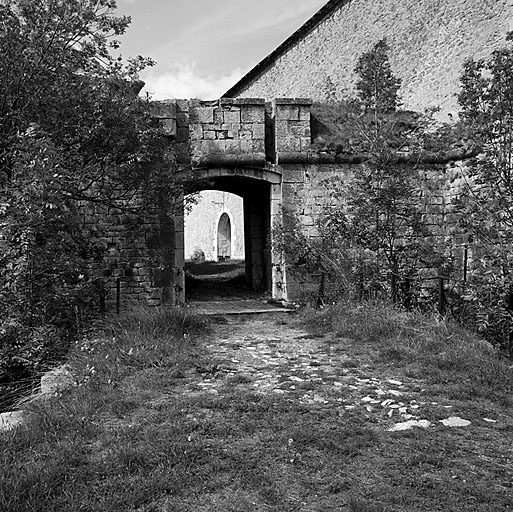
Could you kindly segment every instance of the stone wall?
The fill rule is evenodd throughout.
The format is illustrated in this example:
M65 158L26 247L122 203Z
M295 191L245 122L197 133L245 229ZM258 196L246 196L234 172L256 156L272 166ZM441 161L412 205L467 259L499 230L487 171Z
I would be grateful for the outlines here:
M334 84L336 96L340 98L354 94L355 77L353 73L358 57L385 36L391 48L391 63L395 74L403 80L401 93L406 109L421 110L429 106L440 106L444 114L457 111L456 95L459 87L459 77L464 59L486 57L495 49L503 45L506 32L513 29L513 0L340 0L339 4L326 19L312 29L300 31L282 51L278 51L255 77L251 73L231 90L230 94L242 97L263 97L269 99L279 97L308 97L318 101L325 101Z
M120 210L89 206L83 208L82 219L84 227L99 256L89 262L87 272L98 284L98 303L100 303L100 295L104 293L107 310L113 310L118 299L118 290L120 305L138 302L146 303L151 306L159 306L164 303L175 303L180 290L174 289L181 272L180 263L175 261L177 241L174 219L157 212L140 215L128 214Z
M278 99L270 103L255 99L221 100L214 102L185 101L179 100L165 102L155 107L165 134L178 143L179 157L198 177L198 190L217 190L238 194L243 200L244 234L247 281L256 289L269 290L275 299L294 300L301 291L302 284L273 247L273 229L280 224L283 207L295 213L304 232L310 237L318 236L318 224L324 210L330 203L341 199L330 194L329 180L336 176L342 184L350 181L359 168L350 155L335 156L311 150L311 100L297 99ZM184 303L184 212L149 211L139 217L127 215L121 211L84 210L84 224L89 231L92 239L103 251L103 259L91 262L89 272L104 284L107 294L107 302L114 302L119 279L122 302L145 301L152 305ZM452 198L461 180L463 163L455 155L446 161L425 164L422 196L418 200L424 205L426 216L434 227L456 225L451 209ZM453 229L449 234L457 246L466 243Z

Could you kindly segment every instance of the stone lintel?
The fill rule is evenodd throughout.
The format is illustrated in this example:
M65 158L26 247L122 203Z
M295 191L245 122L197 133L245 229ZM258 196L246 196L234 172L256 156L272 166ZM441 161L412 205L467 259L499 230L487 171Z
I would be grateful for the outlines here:
M222 167L227 168L254 167L262 168L266 167L266 158L265 153L242 154L227 154L213 153L199 156L198 158L193 159L193 163L194 167L207 167L218 168Z
M277 98L273 101L275 105L282 105L307 106L311 106L313 103L312 99L308 98Z
M265 99L261 98L222 98L218 100L220 105L260 105L265 106Z
M202 179L216 178L224 176L225 177L243 177L264 180L274 185L281 185L282 181L282 176L276 167L251 167L247 166L245 167L227 166L221 167L206 166L202 167L197 167L195 170L200 173Z

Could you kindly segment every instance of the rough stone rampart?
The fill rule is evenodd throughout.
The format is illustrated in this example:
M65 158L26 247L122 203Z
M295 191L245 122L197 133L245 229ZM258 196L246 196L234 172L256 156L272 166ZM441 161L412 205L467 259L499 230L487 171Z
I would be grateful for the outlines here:
M300 292L300 284L280 256L273 251L273 228L281 223L282 207L295 213L302 230L311 238L319 235L319 222L327 206L342 199L331 193L330 180L337 178L342 190L360 168L364 155L333 155L313 150L311 146L311 101L306 99L282 99L267 104L262 100L221 100L216 102L182 101L169 101L156 106L156 114L161 120L164 134L177 143L183 162L187 162L203 181L203 189L212 189L235 193L243 198L244 233L247 279L255 288L264 287L272 292L274 298L293 300ZM107 303L115 301L119 282L121 301L145 301L152 305L184 302L184 213L167 209L143 212L140 216L128 215L122 211L84 208L83 222L92 240L102 251L102 258L90 263L89 272L105 286ZM426 218L436 229L457 226L451 206L454 194L461 182L462 168L467 155L449 154L427 157L423 160L416 157L409 163L406 156L396 165L421 165L424 172L422 192L418 199L425 209ZM450 236L456 246L466 243L453 228L441 232L442 236Z
M230 90L229 94L240 97L309 97L316 101L325 101L332 91L339 99L354 94L354 69L358 58L384 36L391 48L391 62L394 72L403 82L400 92L406 108L420 111L429 106L439 106L444 114L457 111L456 99L463 62L469 57L482 58L504 44L505 33L513 29L513 0L340 0L339 5L318 25L302 32L301 28L283 50L277 49L258 73L251 72Z

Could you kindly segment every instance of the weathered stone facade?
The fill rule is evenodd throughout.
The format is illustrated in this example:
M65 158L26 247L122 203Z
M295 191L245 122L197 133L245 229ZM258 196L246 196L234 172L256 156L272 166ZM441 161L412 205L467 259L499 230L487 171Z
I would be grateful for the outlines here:
M209 102L173 100L157 104L155 111L169 137L178 141L181 159L189 159L198 180L198 190L215 190L239 195L243 202L244 246L247 282L255 289L266 291L276 300L294 300L300 294L302 285L273 245L274 227L281 224L283 208L295 213L304 232L311 237L318 236L318 222L325 208L332 199L326 187L326 180L336 176L344 183L350 180L359 167L358 160L346 155L339 157L313 150L311 144L311 101L307 99L277 99L272 102L252 99L233 99ZM101 262L92 262L90 272L104 280L108 301L113 302L119 285L122 302L146 300L151 305L184 303L185 299L184 263L185 256L183 211L172 216L156 211L137 218L118 211L84 212L84 223L107 254ZM461 179L462 155L448 154L426 162L423 191L419 201L424 204L431 223L439 227L451 224L451 196ZM456 233L451 233L456 246L465 243Z
M309 21L225 94L230 97L260 97L270 99L278 97L308 97L316 101L325 101L333 91L338 99L354 94L354 69L358 58L379 40L386 37L391 50L390 60L395 74L402 79L401 97L406 108L420 111L429 106L441 107L443 115L457 111L456 99L463 62L470 57L483 58L505 43L505 33L513 29L513 0L331 0Z
M158 212L149 212L139 215L128 214L122 211L98 206L94 208L83 208L82 221L91 242L98 252L98 259L94 259L88 264L87 272L97 280L99 297L103 295L107 304L113 304L119 299L120 303L135 302L144 302L152 306L177 302L180 291L174 284L182 281L179 274L183 271L183 262L176 260L177 250L180 245L180 231L176 230L175 219Z
M273 246L273 227L282 221L282 207L295 212L305 233L316 237L318 220L329 199L324 183L328 177L337 176L348 182L359 167L351 156L339 158L311 150L311 99L322 101L334 95L340 98L354 93L354 67L360 55L385 36L391 49L391 62L395 74L402 79L401 94L406 108L421 110L429 106L441 107L443 120L448 112L457 112L456 95L463 62L468 57L485 57L503 44L506 32L513 29L513 0L330 0L318 13L229 91L227 97L216 101L172 100L155 103L155 115L160 119L165 134L176 142L180 159L190 164L198 178L198 190L214 190L236 194L243 200L244 246L247 282L255 288L268 291L277 300L293 300L302 288ZM106 261L91 264L92 273L104 277L108 300L112 300L119 283L123 300L147 300L150 304L181 303L185 301L184 262L184 218L181 213L171 216L155 212L138 219L127 217L121 212L87 212L83 222L98 233L97 240L106 250ZM449 154L425 163L423 191L419 199L432 226L455 226L451 205L464 173L466 154ZM454 230L449 233L454 247L463 246L467 241Z

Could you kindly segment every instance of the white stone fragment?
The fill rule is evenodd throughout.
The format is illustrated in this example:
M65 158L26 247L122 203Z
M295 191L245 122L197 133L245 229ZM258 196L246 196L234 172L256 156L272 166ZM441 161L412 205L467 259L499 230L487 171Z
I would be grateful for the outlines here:
M23 411L15 411L13 412L6 412L0 414L0 431L9 431L23 424Z
M467 420L457 417L451 417L440 421L444 426L451 427L465 427L471 425L471 422Z
M393 385L401 386L404 384L400 381L396 380L390 380L392 379L388 380L387 381L387 382Z
M490 423L497 423L497 421L492 419L487 418L483 418L483 421Z
M411 420L396 424L388 430L390 432L410 430L414 427L424 428L428 428L433 424L427 420Z
M41 395L49 395L61 392L72 387L73 385L73 376L65 366L64 366L48 372L43 375L40 382L41 388Z
M368 403L373 402L374 399L372 397L368 396L365 397L360 400L364 403Z

